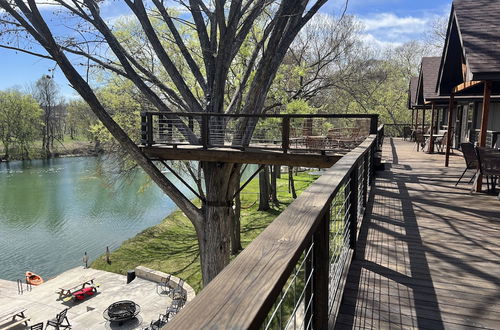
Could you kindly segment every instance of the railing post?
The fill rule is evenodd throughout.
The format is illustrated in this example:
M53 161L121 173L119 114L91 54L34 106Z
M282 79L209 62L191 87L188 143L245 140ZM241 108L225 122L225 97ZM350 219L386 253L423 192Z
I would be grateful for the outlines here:
M209 144L209 123L210 117L207 115L202 115L202 120L201 125L202 123L201 131L201 135L202 145L204 149L207 149Z
M378 126L378 115L375 115L371 117L370 122L370 134L377 134Z
M313 258L312 262L313 266L312 283L312 290L313 292L311 306L312 304L312 329L328 329L328 316L329 280L329 253L330 249L329 245L330 219L330 207L328 207L317 228L313 236ZM310 319L306 317L306 323ZM307 298L306 303L310 300Z
M192 116L189 116L188 119L188 127L191 131L192 132L194 133L194 120Z
M289 148L290 130L290 117L288 116L284 116L282 120L282 148L285 154L286 153L287 153Z
M369 159L369 152L366 152L364 156L363 157L363 169L364 167L363 174L363 208L366 208L367 203L368 191L368 184L369 186L368 177L368 172L370 169L368 165Z
M353 169L350 175L349 200L349 221L349 246L353 251L353 258L357 257L356 256L357 225L358 205L358 165L357 163L353 165Z
M147 113L146 116L147 117L146 120L146 143L148 146L152 146L154 144L153 131L153 118L151 113Z
M147 136L146 132L147 130L147 126L146 128L147 122L146 113L142 112L141 111L140 117L141 115L141 144L145 145L147 142Z

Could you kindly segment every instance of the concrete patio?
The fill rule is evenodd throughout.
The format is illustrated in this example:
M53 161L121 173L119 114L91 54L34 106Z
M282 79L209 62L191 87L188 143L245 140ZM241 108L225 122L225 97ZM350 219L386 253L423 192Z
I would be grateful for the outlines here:
M141 329L147 327L151 321L158 319L160 313L164 313L171 303L171 298L164 294L158 293L157 282L137 277L130 283L126 285L126 276L93 269L85 269L81 266L67 271L37 287L33 287L32 291L19 294L16 283L2 280L0 284L0 314L19 308L26 309L25 315L30 319L29 325L47 321L66 308L69 308L67 316L73 329ZM106 321L103 316L103 311L112 303L121 300L131 300L140 305L141 311L136 320L129 321L120 326L117 324ZM94 283L101 284L96 295L88 297L80 302L64 302L58 299L57 291L61 288L71 288L91 279L94 279ZM12 329L24 329L25 325L19 325ZM188 301L191 296L188 288Z

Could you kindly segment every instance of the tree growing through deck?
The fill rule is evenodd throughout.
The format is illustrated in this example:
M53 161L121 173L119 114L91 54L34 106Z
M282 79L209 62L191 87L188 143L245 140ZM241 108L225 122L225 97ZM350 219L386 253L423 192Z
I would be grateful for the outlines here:
M0 0L0 6L4 11L1 18L5 39L3 47L26 52L30 54L55 61L72 86L88 104L97 117L132 158L177 205L192 222L198 236L203 279L206 285L228 264L230 255L231 199L239 184L240 164L201 162L206 202L199 208L183 195L175 185L164 176L156 165L142 153L135 143L112 118L96 95L87 78L76 66L85 61L89 66L104 69L129 79L144 98L159 111L169 111L258 114L262 113L267 94L279 67L290 45L301 29L326 2L326 0L284 0L280 1L260 0L207 1L195 0L180 3L187 13L176 17L162 0L147 2L139 0L124 0L133 20L138 22L138 34L145 37L144 43L136 48L150 52L150 58L142 61L115 31L111 20L101 14L104 1L88 0L53 0L41 7L35 0ZM245 71L236 79L237 85L228 87L235 58L240 56L245 44ZM47 5L57 5L57 12L67 24L53 29L48 22L54 14L46 10ZM240 138L248 144L254 130L242 130ZM185 129L187 137L194 140L194 134ZM241 122L242 128L253 123ZM18 36L16 42L12 43L10 38ZM186 37L185 30L190 31L190 37ZM252 40L249 50L247 40Z

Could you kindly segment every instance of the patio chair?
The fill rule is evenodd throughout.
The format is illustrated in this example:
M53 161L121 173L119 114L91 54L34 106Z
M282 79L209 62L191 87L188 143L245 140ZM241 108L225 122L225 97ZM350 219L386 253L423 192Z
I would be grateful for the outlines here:
M68 307L61 312L57 314L55 318L47 321L46 329L50 326L55 327L56 329L72 327L66 315L68 311ZM62 324L65 320L67 324Z
M495 192L496 190L496 185L497 181L500 176L500 153L497 149L487 148L483 148L479 147L476 148L477 152L480 171L481 174L486 178L488 190ZM490 179L491 181L491 189L490 186Z
M436 137L434 141L434 144L438 152L443 152L447 142L447 132L445 132L442 137Z
M165 278L161 278L161 280L157 285L157 293L161 295L161 294L165 294L169 295L172 289L171 285L170 287L170 282L171 276L170 274Z
M423 151L426 144L426 141L424 136L422 132L416 132L415 135L415 144L414 148L417 147L417 151L419 146Z
M466 165L466 167L462 174L456 183L455 186L457 186L467 171L467 170L472 169L476 170L474 174L471 178L469 182L469 185L473 180L476 175L477 175L478 163L478 158L473 144L469 142L467 143L463 143L460 145L462 152Z
M405 141L410 138L411 138L412 132L412 130L410 126L403 126L403 140Z
M181 279L180 280L177 286L171 291L171 295L172 299L181 298L185 300L186 296L186 292L184 288L183 289L184 281L185 280Z
M28 329L33 330L43 330L44 324L45 323L41 322L30 326L30 328Z

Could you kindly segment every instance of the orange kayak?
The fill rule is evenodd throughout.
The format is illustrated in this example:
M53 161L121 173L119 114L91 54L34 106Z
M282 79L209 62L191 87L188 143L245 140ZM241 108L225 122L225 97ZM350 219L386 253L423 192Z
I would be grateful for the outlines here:
M25 275L26 275L26 282L32 285L36 285L35 286L42 284L44 281L41 276L38 275L28 271Z

